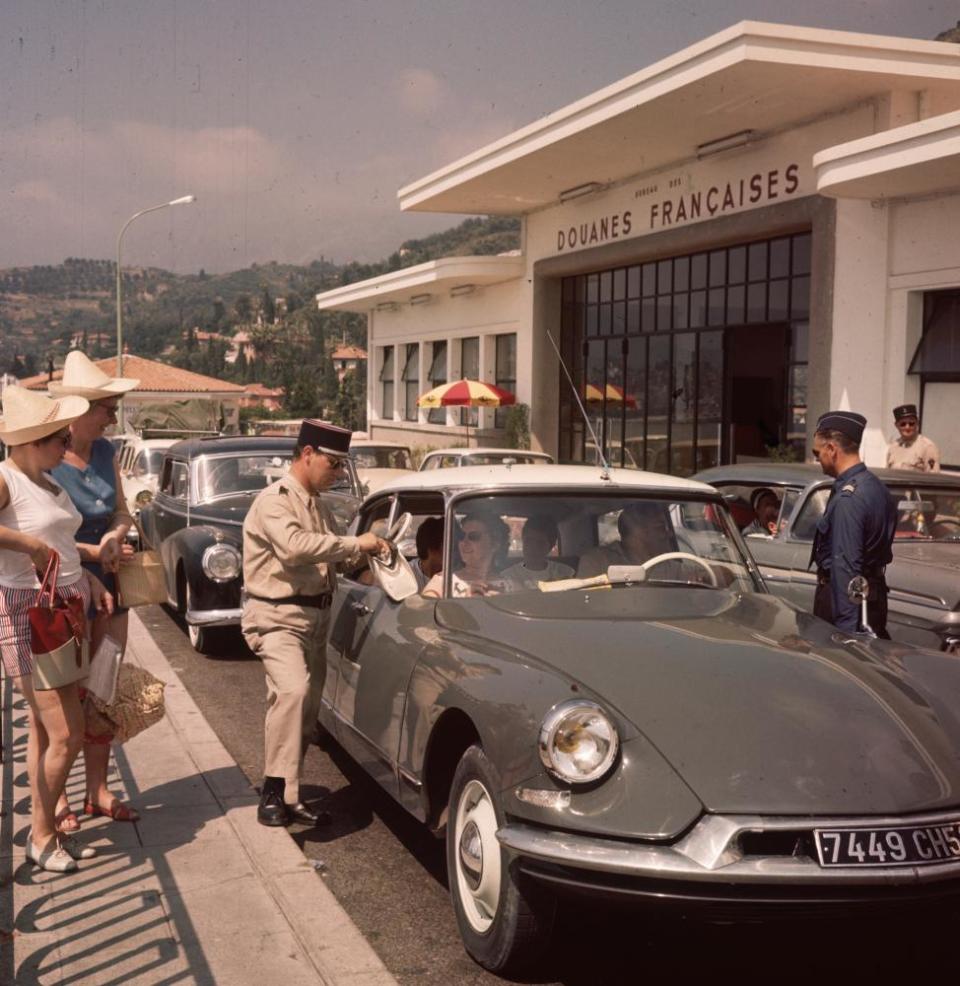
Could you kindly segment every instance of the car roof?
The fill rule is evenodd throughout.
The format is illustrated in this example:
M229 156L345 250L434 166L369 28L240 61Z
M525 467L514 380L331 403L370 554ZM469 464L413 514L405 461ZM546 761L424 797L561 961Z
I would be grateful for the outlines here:
M553 458L547 453L530 450L507 449L500 447L476 447L472 448L458 447L451 448L431 448L424 457L436 455L474 455L478 454L487 455L499 455L504 457L517 456L528 456L546 459Z
M831 478L822 473L820 466L814 463L771 463L759 462L714 467L695 474L696 478L707 483L725 482L738 483L755 483L767 485L795 485L806 486L818 480L832 482ZM960 488L960 476L941 473L921 473L903 470L883 469L870 469L874 474L885 483L897 485L936 485Z
M179 456L192 459L206 454L253 453L263 451L292 451L297 442L296 436L230 436L226 437L210 437L189 439L177 442L170 447L170 452Z
M351 441L350 450L357 448L365 448L374 447L379 448L402 449L409 451L410 446L405 444L389 441L382 441L370 439L356 439Z
M491 487L518 487L545 488L594 487L599 491L610 489L644 489L675 492L716 493L708 484L688 479L630 469L610 469L608 479L602 479L602 471L598 466L525 464L507 465L498 464L460 467L454 470L431 470L424 472L412 472L385 484L377 492L378 496L388 491L433 490L456 490Z

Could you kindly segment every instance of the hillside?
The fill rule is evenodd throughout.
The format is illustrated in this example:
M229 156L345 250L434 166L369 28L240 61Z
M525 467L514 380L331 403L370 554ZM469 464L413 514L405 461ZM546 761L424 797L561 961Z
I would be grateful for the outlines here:
M365 344L364 320L355 316L317 313L312 297L320 291L444 256L500 253L519 247L519 220L500 217L470 219L449 230L405 242L391 256L377 263L335 265L321 258L306 266L267 263L224 274L180 275L154 268L123 268L124 337L131 352L192 366L197 363L193 329L232 336L236 331L279 321L302 327L319 343L327 339ZM72 346L81 346L92 356L108 355L115 350L115 264L109 260L68 258L60 265L0 269L0 372L11 370L19 375L42 369L50 359L58 364ZM250 367L218 366L215 353L208 368L228 377L249 374Z

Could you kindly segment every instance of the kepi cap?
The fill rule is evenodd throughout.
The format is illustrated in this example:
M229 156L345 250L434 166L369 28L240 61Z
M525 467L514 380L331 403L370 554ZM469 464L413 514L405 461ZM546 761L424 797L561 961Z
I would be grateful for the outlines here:
M302 422L298 435L297 444L302 447L309 446L315 450L339 457L345 457L349 455L350 444L352 435L351 431L317 419L306 419Z
M82 416L89 409L89 402L82 397L72 396L57 399L10 384L2 391L2 416L0 420L0 439L8 446L24 445L52 435Z
M913 404L905 404L895 407L893 410L893 415L896 422L907 417L918 417L917 405Z
M817 421L816 432L831 431L838 431L845 435L859 446L867 420L863 415L851 411L838 410L825 413Z

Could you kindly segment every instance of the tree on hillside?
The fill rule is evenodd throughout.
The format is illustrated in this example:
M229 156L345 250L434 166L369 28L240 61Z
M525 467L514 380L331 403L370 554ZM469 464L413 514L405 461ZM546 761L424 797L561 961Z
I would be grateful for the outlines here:
M261 309L264 325L273 325L276 320L276 309L274 300L268 286L265 284L262 289L261 300Z
M339 393L334 405L333 422L342 427L355 431L365 430L366 424L366 395L365 376L354 371L348 371L345 375L340 387Z
M234 310L238 319L242 323L249 323L252 319L252 303L249 294L241 294L236 297L234 304Z

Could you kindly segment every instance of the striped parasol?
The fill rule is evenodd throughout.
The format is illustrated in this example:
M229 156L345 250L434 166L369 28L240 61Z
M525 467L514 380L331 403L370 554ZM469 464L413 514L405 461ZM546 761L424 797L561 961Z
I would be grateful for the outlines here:
M616 385L608 383L605 388L605 393L598 385L591 383L587 383L584 388L583 398L589 403L601 403L605 398L608 403L625 403L628 408L637 408L636 398L632 395L625 395L623 389Z
M419 407L430 408L438 408L451 406L472 407L498 407L516 404L515 395L491 384L474 380L461 379L456 381L439 385L419 397L417 403ZM467 429L467 448L470 444L469 423Z
M512 405L516 402L515 395L491 384L480 381L464 379L442 384L421 395L416 402L419 407L436 408L451 406L474 407L496 407Z

